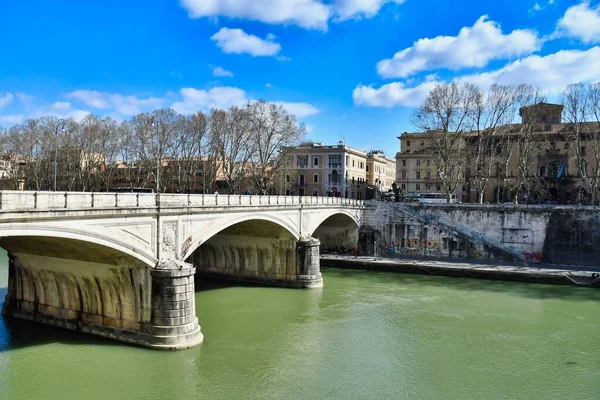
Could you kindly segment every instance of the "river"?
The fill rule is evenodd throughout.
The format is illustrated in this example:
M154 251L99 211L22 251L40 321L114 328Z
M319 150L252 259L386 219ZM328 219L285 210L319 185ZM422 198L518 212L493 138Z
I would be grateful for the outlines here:
M582 288L330 269L324 269L325 289L313 291L210 283L197 288L196 309L206 341L196 348L174 352L148 350L27 322L0 319L0 399L331 399L600 399L600 291ZM3 302L6 291L7 263L4 251L0 256L0 293Z

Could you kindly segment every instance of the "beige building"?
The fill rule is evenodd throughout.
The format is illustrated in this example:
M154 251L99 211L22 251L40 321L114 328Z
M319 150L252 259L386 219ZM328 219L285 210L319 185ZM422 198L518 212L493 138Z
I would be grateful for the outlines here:
M437 170L432 158L431 140L426 133L409 133L405 132L397 138L401 141L400 150L396 156L396 182L399 189L405 194L432 193L441 191L440 183L437 178Z
M294 147L286 148L284 152L285 162L283 171L285 178L283 189L286 195L315 196L329 196L365 199L367 181L366 177L367 163L367 154L344 144L340 142L336 145L326 145L309 142Z
M386 157L382 150L372 150L367 155L367 165L366 173L367 185L375 187L382 192L392 188L392 184L394 183L396 175L396 162L393 158Z
M522 119L521 124L509 124L497 128L497 137L494 141L494 148L489 150L492 163L492 173L483 190L483 202L498 202L513 201L517 194L520 202L539 202L554 201L562 203L578 202L591 196L583 184L577 158L585 159L586 168L591 172L599 162L594 152L585 149L597 148L595 143L590 143L600 126L599 122L587 122L582 124L579 139L575 139L575 125L562 122L563 105L540 103L535 105L521 108L519 114ZM405 194L412 194L442 192L441 183L437 176L437 169L433 161L435 157L431 135L436 133L412 133L404 132L399 138L401 151L396 154L396 181L399 188ZM472 132L465 132L460 134L466 150L466 161L460 172L460 179L454 194L460 202L477 202L479 197L472 172L476 170L473 154L468 151L475 148L482 133ZM528 127L533 127L529 134L527 156L521 154L520 145L524 140ZM520 157L528 157L526 164L526 176L519 178L518 170ZM515 192L520 180L526 187L519 192Z

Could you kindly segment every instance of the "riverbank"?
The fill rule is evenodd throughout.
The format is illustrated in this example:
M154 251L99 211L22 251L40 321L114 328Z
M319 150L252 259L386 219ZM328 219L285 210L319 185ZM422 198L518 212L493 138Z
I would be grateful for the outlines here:
M359 256L328 254L321 254L321 265L328 267L369 270L387 272L433 275L523 282L581 286L595 288L600 288L600 280L595 274L600 273L600 267L564 266L542 264L534 265L504 264L496 263L461 262L454 260L434 260L399 258L376 258L365 256Z

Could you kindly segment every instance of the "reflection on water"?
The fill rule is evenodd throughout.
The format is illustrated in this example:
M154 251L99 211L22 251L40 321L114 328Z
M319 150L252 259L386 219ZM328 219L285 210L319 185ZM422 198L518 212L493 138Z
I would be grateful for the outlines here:
M599 399L600 392L600 291L580 288L325 269L325 289L310 291L213 283L197 285L196 308L206 340L200 347L178 352L153 351L23 321L0 321L0 399L57 399L74 398L97 399L148 399L337 398L350 399L383 398L437 399L516 398L539 399L560 398ZM0 261L0 287L5 288L7 277L6 255Z

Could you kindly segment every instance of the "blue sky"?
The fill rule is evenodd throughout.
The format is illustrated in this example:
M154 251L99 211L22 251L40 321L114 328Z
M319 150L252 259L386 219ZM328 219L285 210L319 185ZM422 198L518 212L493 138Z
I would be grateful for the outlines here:
M392 0L86 0L19 0L0 3L0 126L8 127L29 117L49 115L79 119L89 113L122 119L160 107L172 107L183 113L238 104L260 98L280 103L306 123L310 139L332 144L341 139L359 149L382 149L392 156L399 148L397 135L413 129L409 119L412 110L436 82L469 81L486 88L493 83L513 84L530 83L540 86L551 99L558 99L561 90L569 83L600 81L600 7L597 2L557 0L476 1Z

